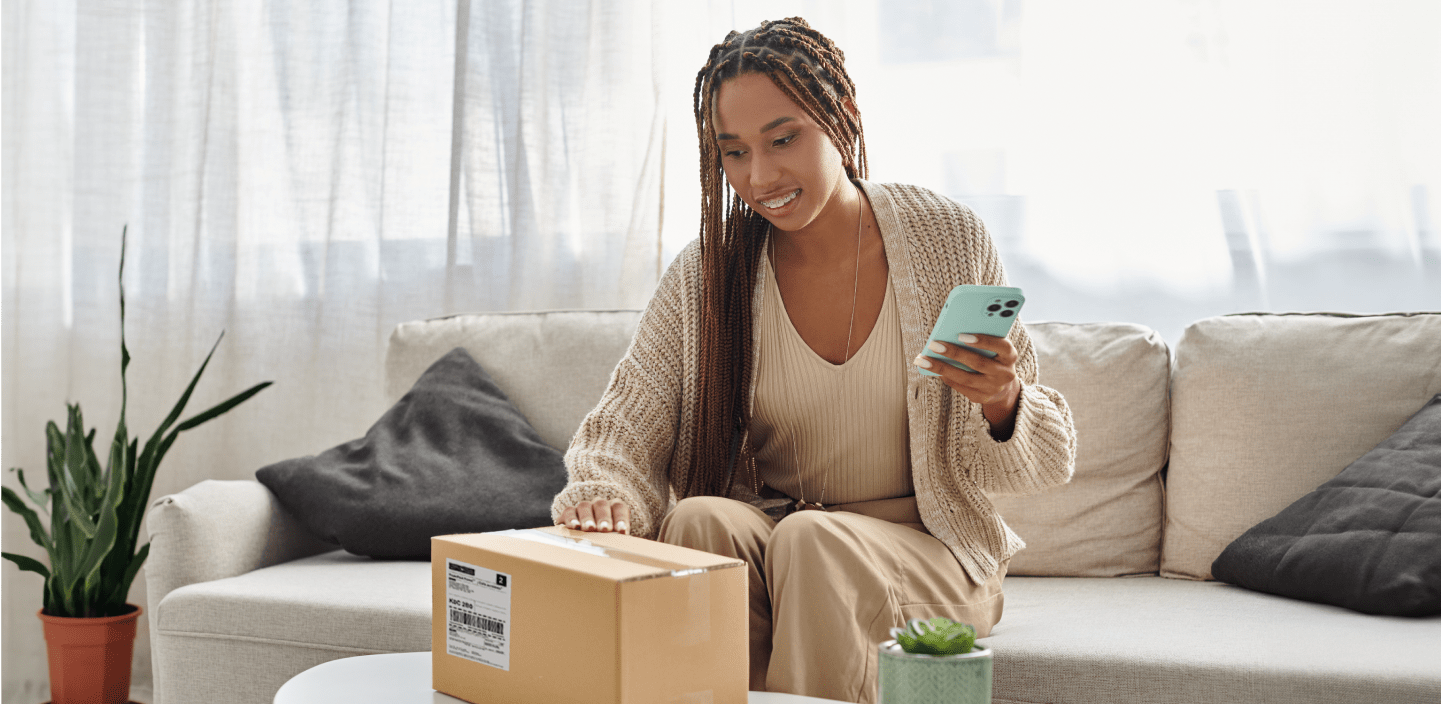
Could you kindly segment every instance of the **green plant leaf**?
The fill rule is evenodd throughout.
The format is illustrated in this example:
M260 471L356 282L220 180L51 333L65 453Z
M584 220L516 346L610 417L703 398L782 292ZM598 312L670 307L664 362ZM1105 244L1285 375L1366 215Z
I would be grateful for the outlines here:
M91 490L88 500L90 501L89 505L96 506L103 495L108 476L102 468L94 448L95 428L87 434L84 447L87 479L87 485Z
M140 496L148 497L157 467L181 432L191 429L227 412L274 383L266 380L189 419L174 428L157 447L152 449L147 442L147 450L142 454L136 480L139 485L138 492Z
M76 574L80 557L79 551L86 543L73 521L55 527L56 551L52 560L52 587L55 603L50 613L59 616L79 616L75 591ZM67 548L61 549L62 543Z
M177 434L182 431L191 429L222 415L271 385L272 381L262 382L199 414L187 420L176 427L175 432Z
M58 489L70 518L90 540L94 537L96 527L90 516L97 508L90 505L88 488L93 485L94 481L85 481L86 464L85 439L83 432L83 418L78 404L67 404L68 416L66 432L62 437L60 447L50 448L51 453L64 457L60 467L61 480Z
M909 621L904 631L897 629L897 641L908 654L951 655L968 653L973 648L976 634L973 626L956 622L943 617L937 617L929 620L915 619Z
M214 344L187 387L171 411L156 430L146 448L149 452L151 444L156 442L158 438L163 437L165 433L178 419L182 413L214 353L224 336L223 331Z
M61 594L60 584L73 569L76 557L74 547L78 530L72 522L67 520L68 510L63 503L57 499L52 505L51 530L51 537L53 548L51 555L52 579L57 582L53 587L53 593L58 607Z
M104 574L111 575L123 573L131 557L138 538L139 528L149 491L147 486L142 494L134 479L137 462L138 438L132 439L125 452L123 468L128 490L117 509L118 528L117 543L101 569Z
M3 502L5 506L22 517L28 526L32 540L41 547L46 549L47 553L51 554L53 562L54 550L49 536L46 532L37 514L22 502L18 494L8 487L0 487L0 495L3 495Z
M128 223L122 227L122 238L118 276L119 288L119 302L121 345L122 404L121 418L124 419L125 397L124 392L125 386L124 382L126 371L130 362L130 356L126 347L124 331L125 327L125 308L124 277L125 261L128 239Z
M92 590L102 562L115 545L118 528L117 507L123 495L122 472L113 472L109 478L108 487L101 503L100 516L95 533L77 566L76 573L68 577L76 581L65 584L67 590L73 589L78 583L83 592Z
M138 540L140 522L143 518L150 491L149 484L138 481L137 470L139 457L137 451L139 439L135 438L130 443L126 457L127 465L126 470L127 482L131 489L120 505L118 518L122 537L126 538L126 550L131 550ZM153 471L150 475L153 480Z
M96 525L87 514L87 510L83 507L82 500L77 496L82 490L76 485L68 468L65 470L67 485L63 485L60 493L65 504L71 523L81 530L87 539L93 539L96 529Z
M105 600L108 608L113 609L124 605L126 599L131 586L140 568L148 557L150 543L146 543L133 555L128 564L121 579L117 582L113 591Z
M48 507L52 490L47 488L41 492L37 493L30 489L26 482L23 469L12 467L10 471L17 473L19 482L26 494L39 510L49 513Z
M22 555L6 552L0 554L0 556L13 562L22 570L36 572L48 580L50 576L48 568L42 563L32 558Z
M84 475L92 469L86 450L93 446L94 429L86 433L80 404L67 404L68 409L66 459L66 466L74 473L73 477L81 488L94 486L96 475ZM83 495L82 498L89 498Z
M142 495L148 497L149 491L153 483L153 476L160 462L176 434L166 437L166 432L178 420L215 351L224 336L222 332L173 408L147 441L138 463L136 480L142 488Z

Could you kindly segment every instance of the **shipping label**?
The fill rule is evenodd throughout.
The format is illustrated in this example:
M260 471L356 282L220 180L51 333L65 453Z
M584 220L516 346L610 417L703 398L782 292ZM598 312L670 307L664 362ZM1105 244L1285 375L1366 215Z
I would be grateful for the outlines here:
M511 628L511 576L478 566L447 558L446 562L447 630L447 654L508 671Z

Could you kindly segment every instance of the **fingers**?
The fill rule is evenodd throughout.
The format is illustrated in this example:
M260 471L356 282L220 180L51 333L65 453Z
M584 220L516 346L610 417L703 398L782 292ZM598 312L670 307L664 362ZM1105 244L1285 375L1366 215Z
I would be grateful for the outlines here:
M924 367L923 362L928 361L932 364L928 369L940 376L944 383L974 402L984 405L1003 400L1007 397L1016 378L1015 365L1017 355L1014 348L1006 338L984 335L967 336L966 344L930 342L929 351L963 364L976 371L968 372L945 363L926 359L924 354L917 357L915 363ZM985 350L995 353L994 358L983 354L975 350Z
M577 515L577 507L571 506L564 509L561 513L558 525L565 526L574 529L579 528L580 524Z
M585 531L593 531L597 529L597 523L594 518L593 501L583 501L577 505L577 512L580 525L579 529Z
M607 500L596 500L592 502L592 510L595 516L596 528L599 532L611 532L613 526L613 522L611 514L611 502Z
M573 507L568 507L563 510L560 517L560 524L573 529L589 532L612 532L629 533L630 513L629 507L621 500L612 498L583 501Z
M623 502L618 500L613 503L612 512L615 522L614 527L616 532L624 534L629 534L630 515L630 508Z

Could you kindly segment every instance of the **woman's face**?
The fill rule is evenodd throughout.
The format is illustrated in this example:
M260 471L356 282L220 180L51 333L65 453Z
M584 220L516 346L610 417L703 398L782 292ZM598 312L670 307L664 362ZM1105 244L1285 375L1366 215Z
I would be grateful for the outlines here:
M725 175L730 185L751 208L761 213L778 229L790 232L802 230L813 223L827 206L835 201L843 184L848 184L841 154L823 130L765 74L751 73L732 78L721 85L715 101L715 134Z

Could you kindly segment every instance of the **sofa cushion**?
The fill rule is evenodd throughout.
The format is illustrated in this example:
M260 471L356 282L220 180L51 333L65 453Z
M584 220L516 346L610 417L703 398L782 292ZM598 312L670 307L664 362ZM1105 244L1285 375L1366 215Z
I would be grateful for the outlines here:
M456 348L437 360L361 439L348 442L316 455L279 462L257 470L256 478L273 492L281 504L318 538L337 544L354 554L385 558L429 559L431 536L549 525L551 500L565 485L566 473L560 452L541 441L533 428L463 348Z
M1066 702L1072 704L1186 704L1249 701L1277 704L1319 704L1365 702L1413 704L1441 702L1441 669L1436 666L1435 644L1441 641L1441 617L1418 619L1364 615L1337 607L1282 598L1216 582L1199 582L1150 576L1127 578L1006 577L1004 613L989 637L976 641L994 649L994 702Z
M1441 397L1439 393L1394 433L1331 480L1243 534L1220 554L1211 569L1217 579L1260 591L1350 608L1364 613L1415 616L1441 615Z
M337 550L218 580L187 585L165 595L156 612L153 660L157 682L164 682L163 701L167 704L194 702L271 702L277 690L289 679L311 667L341 657L379 653L429 651L431 647L431 616L430 563L414 561L378 561Z
M1441 340L1441 313L1355 315L1317 314L1244 314L1203 319L1188 326L1176 347L1172 383L1172 430L1161 575L1181 578L1211 579L1210 565L1226 546L1251 527L1273 515L1328 480L1395 431L1410 416L1441 389L1441 366L1437 362L1437 340Z
M162 600L156 628L167 635L258 641L279 645L360 652L404 652L430 649L431 639L431 573L429 561L378 561L337 550L249 572L235 577L188 585L173 591Z
M1166 461L1169 424L1169 351L1156 332L1143 326L1124 323L1072 323L1046 322L1026 324L1037 351L1041 383L1059 391L1070 405L1077 433L1077 456L1072 482L1036 495L991 497L999 513L1028 546L1011 559L1008 574L1020 575L1101 577L1156 572L1159 567L1163 496L1159 473Z
M642 311L636 310L564 311L462 315L399 324L390 337L386 361L386 397L392 401L408 390L425 368L452 348L464 347L538 431L543 442L564 452L583 419L597 405L615 368L629 346Z

